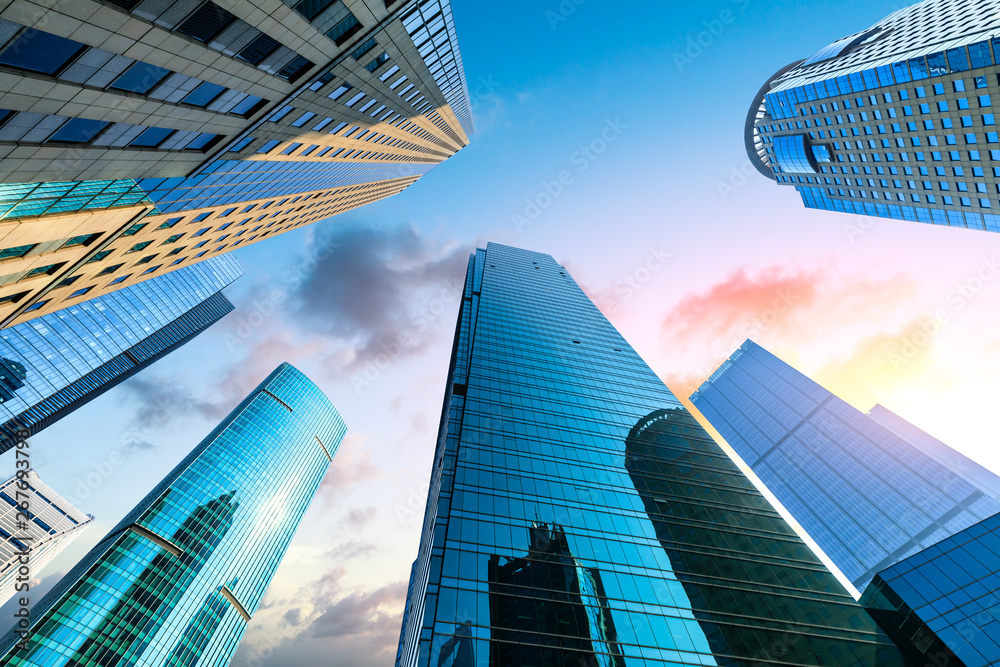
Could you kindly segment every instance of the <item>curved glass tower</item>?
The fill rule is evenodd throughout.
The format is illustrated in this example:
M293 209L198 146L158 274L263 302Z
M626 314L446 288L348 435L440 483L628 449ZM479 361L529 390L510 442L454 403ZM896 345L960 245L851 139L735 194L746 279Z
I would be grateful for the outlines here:
M282 364L97 545L37 606L26 638L13 631L0 644L3 665L46 667L228 665L347 429L338 412L316 386L291 365Z
M767 178L797 191L808 208L995 232L1000 231L1000 144L993 101L1000 93L1000 0L924 0L899 9L877 23L826 46L813 55L782 68L765 83L751 103L745 126L745 144L752 165Z
M412 572L396 664L408 667L511 667L542 666L649 667L687 665L903 665L899 651L619 334L560 265L547 255L491 244L470 258L419 553Z

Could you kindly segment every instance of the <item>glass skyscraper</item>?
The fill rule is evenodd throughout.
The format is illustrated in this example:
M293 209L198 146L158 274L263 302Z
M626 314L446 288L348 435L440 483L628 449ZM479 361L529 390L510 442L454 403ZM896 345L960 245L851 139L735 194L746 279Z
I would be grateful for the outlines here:
M903 419L883 406L877 404L868 412L868 416L950 470L990 496L1000 501L1000 476L961 454L942 442Z
M0 331L0 453L16 444L19 431L30 436L110 389L188 341L232 311L234 307L220 291L243 274L236 258L223 256L83 302Z
M21 563L20 554L28 553L29 578L33 578L71 542L93 523L93 517L85 514L63 498L41 480L35 470L27 470L22 481L28 488L18 487L17 475L0 484L0 568L0 605L16 594L18 584L25 580L20 570ZM31 520L18 522L20 500L27 502L30 509Z
M860 592L876 573L934 543L1000 511L1000 502L927 454L851 406L753 342L748 340L692 396L690 400ZM965 458L952 450L955 460Z
M284 363L259 386L36 605L26 643L13 631L0 641L2 665L46 667L189 666L228 665L347 429L340 416L323 393L294 367Z
M902 665L901 656L864 611L615 330L562 267L547 255L491 244L470 257L452 356L419 553L413 568L396 664L402 667L464 667L718 665Z
M42 315L79 300L113 291L401 192L468 144L473 128L469 95L449 0L285 0L264 5L245 0L74 0L74 19L52 20L59 10L41 11L29 0L13 0L0 24L0 72L9 84L0 91L0 219L22 222L0 230L0 327Z
M915 661L945 667L985 667L1000 663L1000 515L994 515L879 573L865 592L861 601L903 651Z
M898 10L881 21L824 48L808 58L781 69L767 81L753 101L746 121L745 142L752 163L764 176L798 190L805 207L996 232L1000 229L1000 151L993 99L1000 100L1000 0L924 0Z

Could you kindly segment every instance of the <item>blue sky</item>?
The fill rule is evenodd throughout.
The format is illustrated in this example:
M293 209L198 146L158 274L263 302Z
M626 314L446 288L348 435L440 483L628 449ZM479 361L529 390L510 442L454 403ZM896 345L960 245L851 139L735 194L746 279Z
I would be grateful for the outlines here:
M889 2L727 0L696 3L614 3L609 0L490 3L454 0L453 7L477 124L471 145L397 197L236 252L248 274L227 292L239 310L196 341L34 438L34 464L46 481L99 521L46 571L45 588L89 548L280 361L290 361L316 380L343 413L351 430L234 664L304 665L335 653L351 666L392 664L406 578L416 550L458 302L452 282L464 274L464 256L478 244L494 241L547 252L563 263L669 386L684 397L749 335L864 411L877 401L997 470L1000 456L984 443L1000 361L1000 337L993 333L999 278L960 298L956 296L1000 250L1000 235L804 210L796 194L750 172L743 146L743 122L753 94L774 71L878 20L899 6ZM388 335L401 332L420 342L392 353L384 368L372 366ZM317 247L332 250L305 284L297 282L297 268ZM935 333L900 364L894 361L929 326ZM788 314L769 319L769 305L783 294L792 302ZM289 298L272 312L266 298L277 289Z

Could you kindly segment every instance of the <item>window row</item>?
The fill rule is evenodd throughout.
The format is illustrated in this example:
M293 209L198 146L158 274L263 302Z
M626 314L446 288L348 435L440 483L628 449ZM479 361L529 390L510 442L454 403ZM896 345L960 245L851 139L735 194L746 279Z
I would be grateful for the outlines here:
M766 108L771 118L780 119L799 116L799 106L818 100L864 92L894 85L990 66L997 62L993 54L1000 54L1000 37L965 46L959 46L948 50L914 58L901 62L881 66L861 72L856 72L766 94ZM792 73L802 74L798 69Z
M189 105L217 112L249 117L267 103L261 98L136 60L52 34L0 19L0 42L7 44L0 53L0 65L13 68L52 76L61 81L81 84L111 91L133 93L170 103Z
M313 67L315 64L210 0L200 3L183 0L108 0L113 4L158 26L185 36L214 50L241 61L293 83Z
M220 141L224 136L211 133L191 131L179 131L167 128L144 126L88 119L6 110L0 109L0 142L68 144L112 148L131 148L206 152Z

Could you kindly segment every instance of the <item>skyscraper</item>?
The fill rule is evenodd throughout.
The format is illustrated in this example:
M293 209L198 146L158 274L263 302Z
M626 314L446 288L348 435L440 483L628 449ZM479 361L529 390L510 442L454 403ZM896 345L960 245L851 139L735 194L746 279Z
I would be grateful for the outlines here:
M96 546L37 604L26 641L12 631L0 643L3 665L102 667L139 664L146 666L228 665L346 431L341 417L320 390L292 366L284 364L274 371Z
M919 660L943 667L986 667L1000 662L1000 515L994 515L879 573L865 591L861 601L903 651L915 661Z
M0 219L20 223L0 228L0 327L44 314L79 299L81 288L96 296L400 192L464 146L473 130L469 97L449 0L288 0L261 5L245 0L82 0L45 9L29 0L14 0L3 9L0 28Z
M692 396L690 400L860 592L876 573L934 543L1000 511L1000 502L754 343L748 340Z
M869 411L868 416L936 461L995 499L1000 501L1000 476L952 449L944 443L913 425L881 405L876 405Z
M29 488L17 487L18 478L15 476L0 484L0 541L0 604L4 603L14 595L19 582L21 561L19 554L28 553L28 577L33 578L93 522L93 517L82 513L42 481L35 470L28 470L22 480ZM31 521L18 523L19 501L26 501L30 509Z
M560 665L807 664L901 665L901 656L862 609L615 330L562 267L547 255L491 244L470 257L454 345L419 554L413 568L396 664L404 667Z
M744 139L751 162L764 176L798 190L806 207L995 232L1000 230L1000 151L993 100L1000 102L1000 36L1000 3L996 0L925 0L898 10L875 25L837 41L807 59L781 69L764 85L750 106Z
M242 269L234 257L222 256L42 316L0 331L0 454L17 443L19 430L29 436L65 416L184 344L232 311L234 307L220 291L242 275Z

